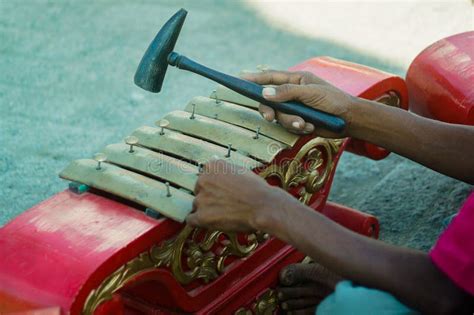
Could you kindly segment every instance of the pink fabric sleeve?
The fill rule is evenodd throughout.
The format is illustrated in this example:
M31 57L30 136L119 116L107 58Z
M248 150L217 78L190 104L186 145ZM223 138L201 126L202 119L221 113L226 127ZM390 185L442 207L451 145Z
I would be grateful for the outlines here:
M442 234L435 245L430 252L430 256L435 265L451 279L456 284L470 294L474 296L474 191L469 197L451 223Z

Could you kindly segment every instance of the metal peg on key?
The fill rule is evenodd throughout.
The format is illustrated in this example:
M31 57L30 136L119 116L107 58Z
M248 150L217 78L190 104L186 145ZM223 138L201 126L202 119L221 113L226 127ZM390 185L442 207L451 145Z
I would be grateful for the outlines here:
M98 164L97 165L96 170L101 170L101 163L106 161L107 159L106 155L103 153L96 153L94 156L94 160L97 161Z
M227 153L225 157L228 158L230 158L231 157L232 145L233 144L229 143L227 149Z
M192 112L190 118L191 119L195 119L195 108L196 106L193 102L192 107Z
M168 182L165 183L166 187L166 197L171 197L170 187L170 183Z
M168 126L169 126L169 121L165 119L162 119L158 121L154 124L161 128L159 135L160 133L160 135L164 135L165 134L164 129L165 128Z
M220 102L221 102L218 98L217 90L213 90L213 93L212 93L215 98L215 101L216 105L220 104Z
M261 126L257 127L255 137L254 135L253 139L259 139L260 131L261 127L259 127Z
M124 139L126 144L130 145L130 148L129 153L133 153L134 152L133 147L134 145L138 144L139 140L137 137L133 136L129 136Z

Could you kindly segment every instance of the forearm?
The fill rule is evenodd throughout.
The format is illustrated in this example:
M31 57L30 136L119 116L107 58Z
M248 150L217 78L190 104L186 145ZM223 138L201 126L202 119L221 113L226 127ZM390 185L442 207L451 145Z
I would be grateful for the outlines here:
M474 127L454 124L449 124L425 118L399 109L360 99L356 99L353 108L353 117L349 132L352 137L364 140L373 143L444 174L474 184L474 159Z
M289 243L341 276L362 285L379 289L392 293L403 302L412 307L427 313L437 313L443 310L449 310L460 305L465 297L459 289L441 274L431 262L427 254L417 251L397 247L353 233L321 215L302 205L291 204L291 201L285 205L290 210L276 211L281 214L273 219L269 219L262 229Z

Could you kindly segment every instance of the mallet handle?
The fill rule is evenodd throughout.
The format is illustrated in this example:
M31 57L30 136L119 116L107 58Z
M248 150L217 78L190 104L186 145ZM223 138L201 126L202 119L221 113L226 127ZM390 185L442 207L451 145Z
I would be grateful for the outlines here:
M184 56L171 52L168 56L168 63L173 66L195 73L208 78L225 86L234 91L261 103L269 106L278 111L302 117L305 121L334 132L339 133L343 131L345 127L345 121L341 118L315 109L298 102L273 102L263 98L262 93L263 86L252 82L234 77L217 71L202 65Z

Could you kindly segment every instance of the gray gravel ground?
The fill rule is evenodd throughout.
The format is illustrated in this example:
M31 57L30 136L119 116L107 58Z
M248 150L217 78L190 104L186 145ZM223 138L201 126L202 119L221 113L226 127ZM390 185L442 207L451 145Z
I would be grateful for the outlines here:
M406 70L381 60L323 40L311 40L273 29L257 18L253 12L237 1L36 1L0 1L0 226L23 211L66 187L66 183L57 178L58 172L71 160L91 155L104 146L124 137L137 127L151 123L168 111L184 107L188 100L197 95L206 95L214 88L214 84L192 75L174 70L168 72L163 93L156 95L148 93L134 86L132 78L139 61L149 42L165 20L181 7L188 9L189 15L176 48L183 53L223 71L237 73L242 69L252 69L258 64L266 64L283 69L313 56L328 55L368 65L401 75ZM456 211L470 189L468 185L435 173L396 155L377 162L345 153L338 168L330 199L378 215L382 225L382 238L390 242L425 249L429 248L441 230L443 219Z

